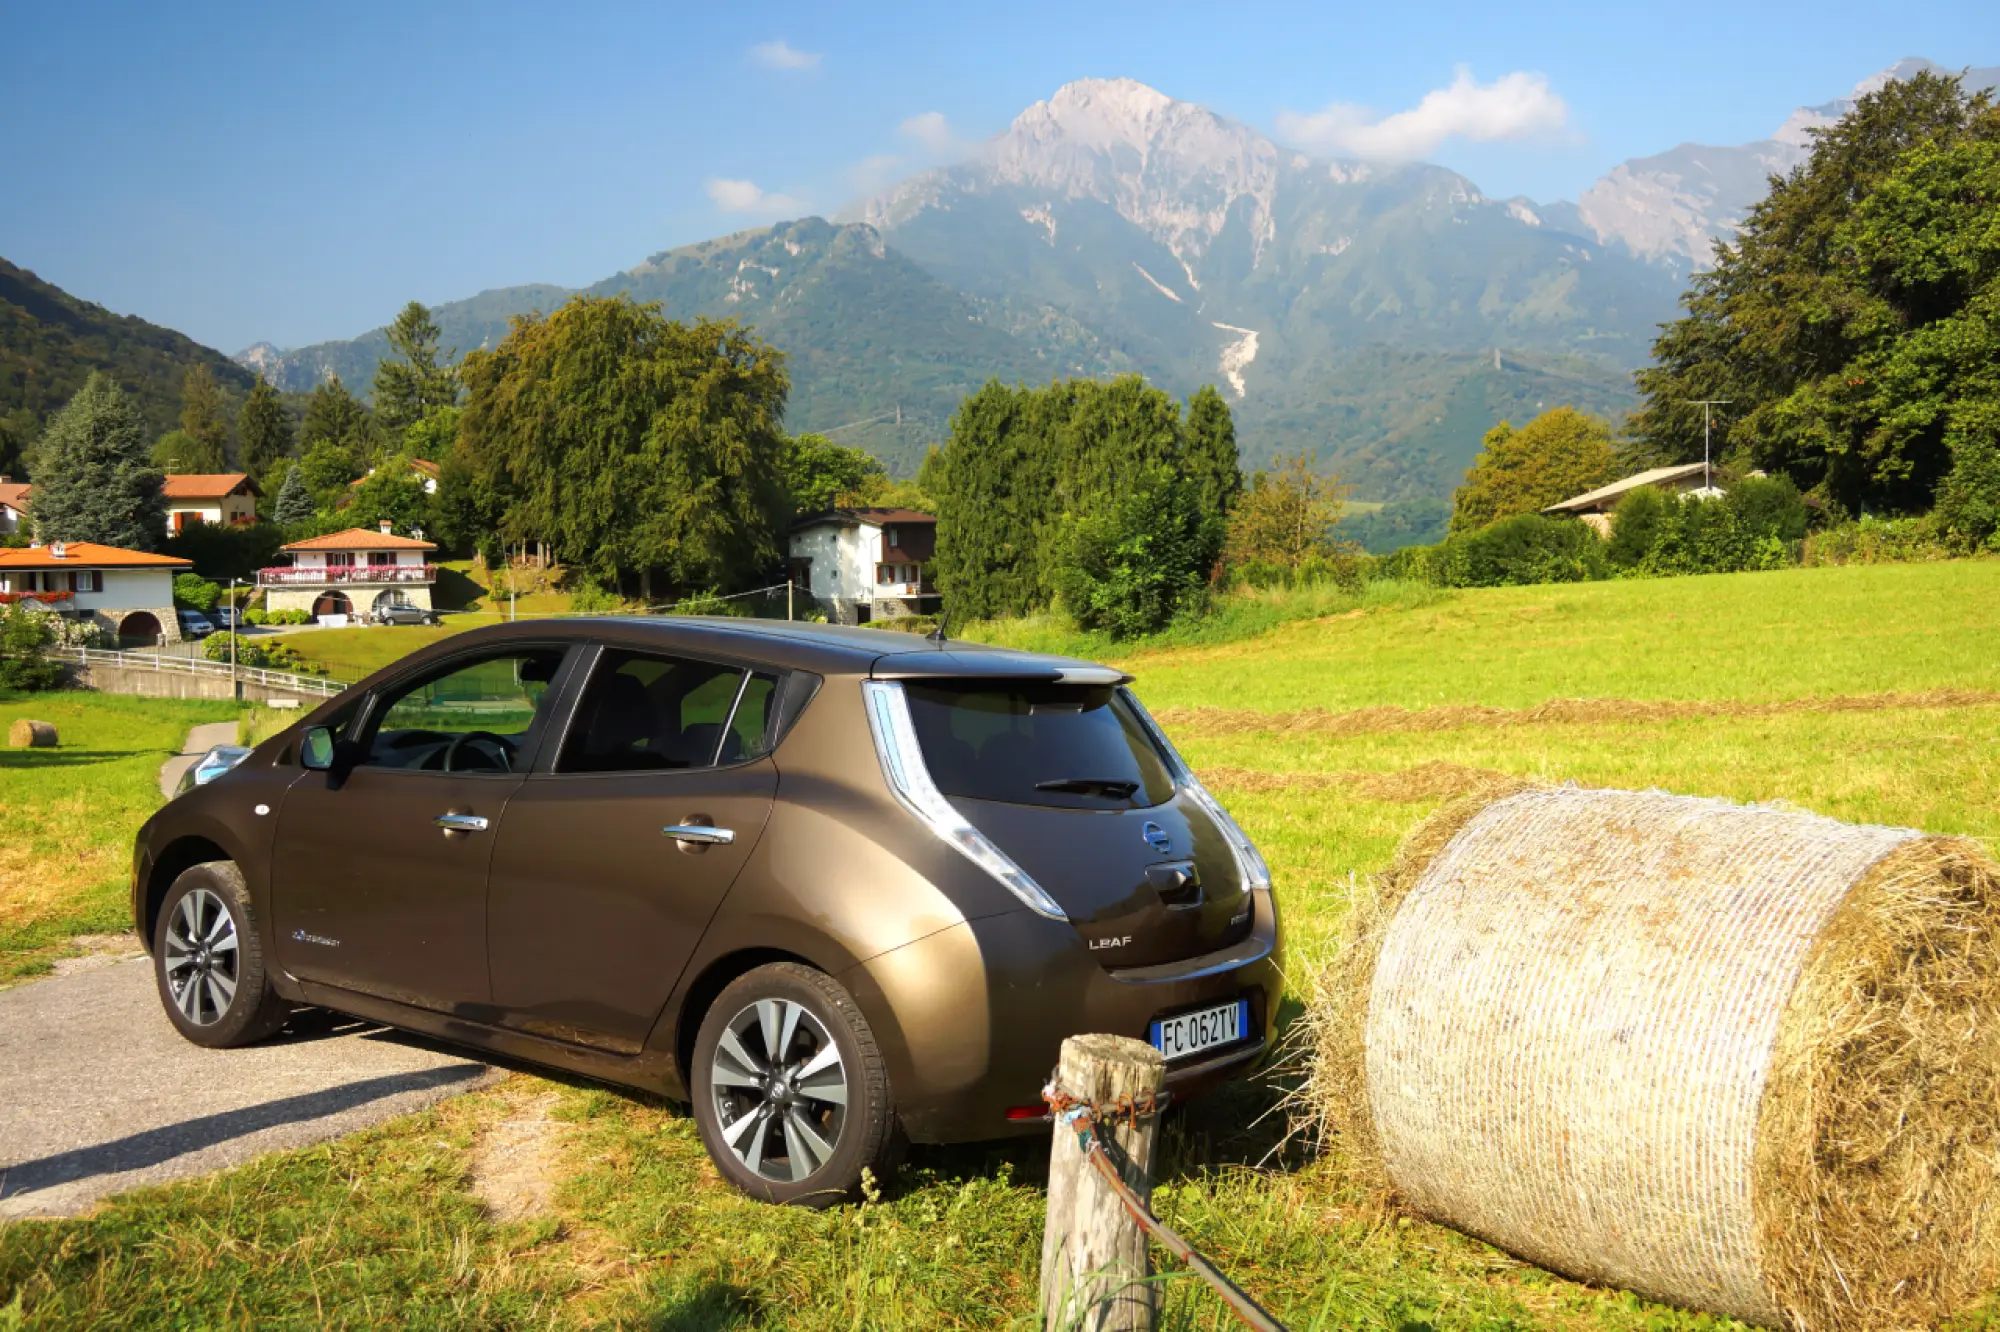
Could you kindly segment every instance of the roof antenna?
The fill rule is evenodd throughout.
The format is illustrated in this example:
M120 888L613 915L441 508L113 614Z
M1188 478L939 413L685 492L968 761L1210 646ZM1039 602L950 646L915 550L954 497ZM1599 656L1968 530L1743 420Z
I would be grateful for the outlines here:
M947 641L947 634L952 608L940 598L941 603L939 623L935 629L926 636L927 640L937 643L941 645Z

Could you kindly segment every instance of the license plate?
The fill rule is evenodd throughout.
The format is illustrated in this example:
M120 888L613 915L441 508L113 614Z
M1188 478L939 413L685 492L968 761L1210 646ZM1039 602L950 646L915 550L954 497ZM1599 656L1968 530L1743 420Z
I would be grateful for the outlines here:
M1249 1027L1248 1000L1238 1000L1227 1004L1158 1020L1151 1024L1150 1042L1170 1061L1242 1040Z

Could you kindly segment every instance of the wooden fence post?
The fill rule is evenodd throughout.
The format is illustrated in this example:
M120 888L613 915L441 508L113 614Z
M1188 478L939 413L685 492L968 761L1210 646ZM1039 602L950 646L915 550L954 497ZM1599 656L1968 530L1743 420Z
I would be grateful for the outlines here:
M1152 1332L1157 1314L1157 1287L1150 1280L1146 1235L1107 1182L1088 1162L1073 1127L1058 1121L1053 1137L1041 1273L1041 1307L1046 1330L1081 1328L1091 1332ZM1165 1059L1151 1045L1126 1037L1091 1034L1071 1037L1063 1042L1057 1076L1057 1088L1078 1100L1103 1105L1147 1099L1161 1090ZM1132 1123L1101 1123L1093 1128L1120 1149L1125 1182L1142 1200L1148 1200L1158 1117L1149 1114Z

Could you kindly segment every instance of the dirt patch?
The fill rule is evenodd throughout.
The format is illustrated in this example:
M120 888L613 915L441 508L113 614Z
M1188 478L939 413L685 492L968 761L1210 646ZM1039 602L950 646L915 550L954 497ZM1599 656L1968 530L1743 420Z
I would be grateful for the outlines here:
M122 932L110 934L90 934L75 936L69 942L79 950L77 954L55 960L52 964L53 975L64 976L91 970L143 956L144 951L136 932Z
M561 1146L570 1126L550 1116L559 1094L550 1092L513 1105L508 1116L484 1129L472 1154L470 1169L471 1189L495 1220L505 1223L528 1219L548 1212L560 1177Z
M1208 768L1199 773L1204 783L1248 792L1346 790L1367 799L1388 802L1413 803L1483 791L1499 786L1517 786L1521 779L1498 771L1433 760L1414 767L1386 772L1286 773L1234 768Z
M1707 718L1751 718L1803 713L1833 713L2000 705L2000 691L1944 689L1927 691L1806 698L1765 702L1601 699L1557 699L1526 708L1505 708L1481 705L1451 705L1421 710L1385 705L1343 712L1309 709L1286 712L1201 707L1160 709L1155 716L1168 729L1198 736L1257 732L1334 735L1427 732L1467 728L1666 721Z

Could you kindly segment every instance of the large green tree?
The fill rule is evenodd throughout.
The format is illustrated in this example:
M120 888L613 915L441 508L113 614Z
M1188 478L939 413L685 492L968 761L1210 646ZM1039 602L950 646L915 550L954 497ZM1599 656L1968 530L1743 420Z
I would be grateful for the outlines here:
M837 444L820 434L808 433L788 438L785 454L784 477L794 510L803 514L823 510L837 503L857 502L874 479L886 477L882 464L863 449Z
M372 401L378 419L386 430L400 433L437 411L458 405L461 378L449 362L456 352L439 353L441 332L430 312L421 302L410 301L385 331L392 353L378 364L372 382Z
M1616 476L1617 466L1610 426L1602 420L1565 406L1546 411L1518 430L1505 420L1485 434L1482 448L1454 496L1450 531L1470 532L1507 517L1531 513L1609 482Z
M378 436L374 422L368 410L347 388L336 373L316 387L310 397L298 434L298 444L302 457L320 443L329 443L346 453L351 465L350 477L360 475L373 459Z
M602 584L636 573L646 597L655 573L681 588L739 587L763 575L780 553L781 525L789 509L783 466L786 443L780 424L789 387L783 355L730 322L670 322L657 306L623 298L576 297L550 315L518 317L499 347L467 357L459 441L475 474L474 493L494 508L503 539L550 541L561 560Z
M244 470L257 480L263 480L279 460L290 453L293 439L292 421L277 393L260 372L238 416L238 433L241 444L241 460Z
M1655 347L1655 365L1638 376L1646 407L1633 419L1639 462L1698 461L1702 447L1700 399L1729 399L1719 423L1723 451L1791 479L1838 508L1910 511L1924 508L1957 462L2000 444L2000 165L2000 114L1984 96L1966 96L1954 79L1921 74L1866 95L1837 124L1817 133L1812 155L1753 209L1734 245L1717 247L1715 267L1696 277L1684 302L1688 315L1667 326Z
M183 379L181 430L192 442L181 454L185 470L207 474L222 473L227 467L228 424L223 394L207 364L197 362L190 366Z
M75 397L51 419L36 448L32 515L37 535L44 541L88 541L129 549L152 550L161 538L166 521L161 472L150 459L144 419L136 404L110 379L93 373Z

